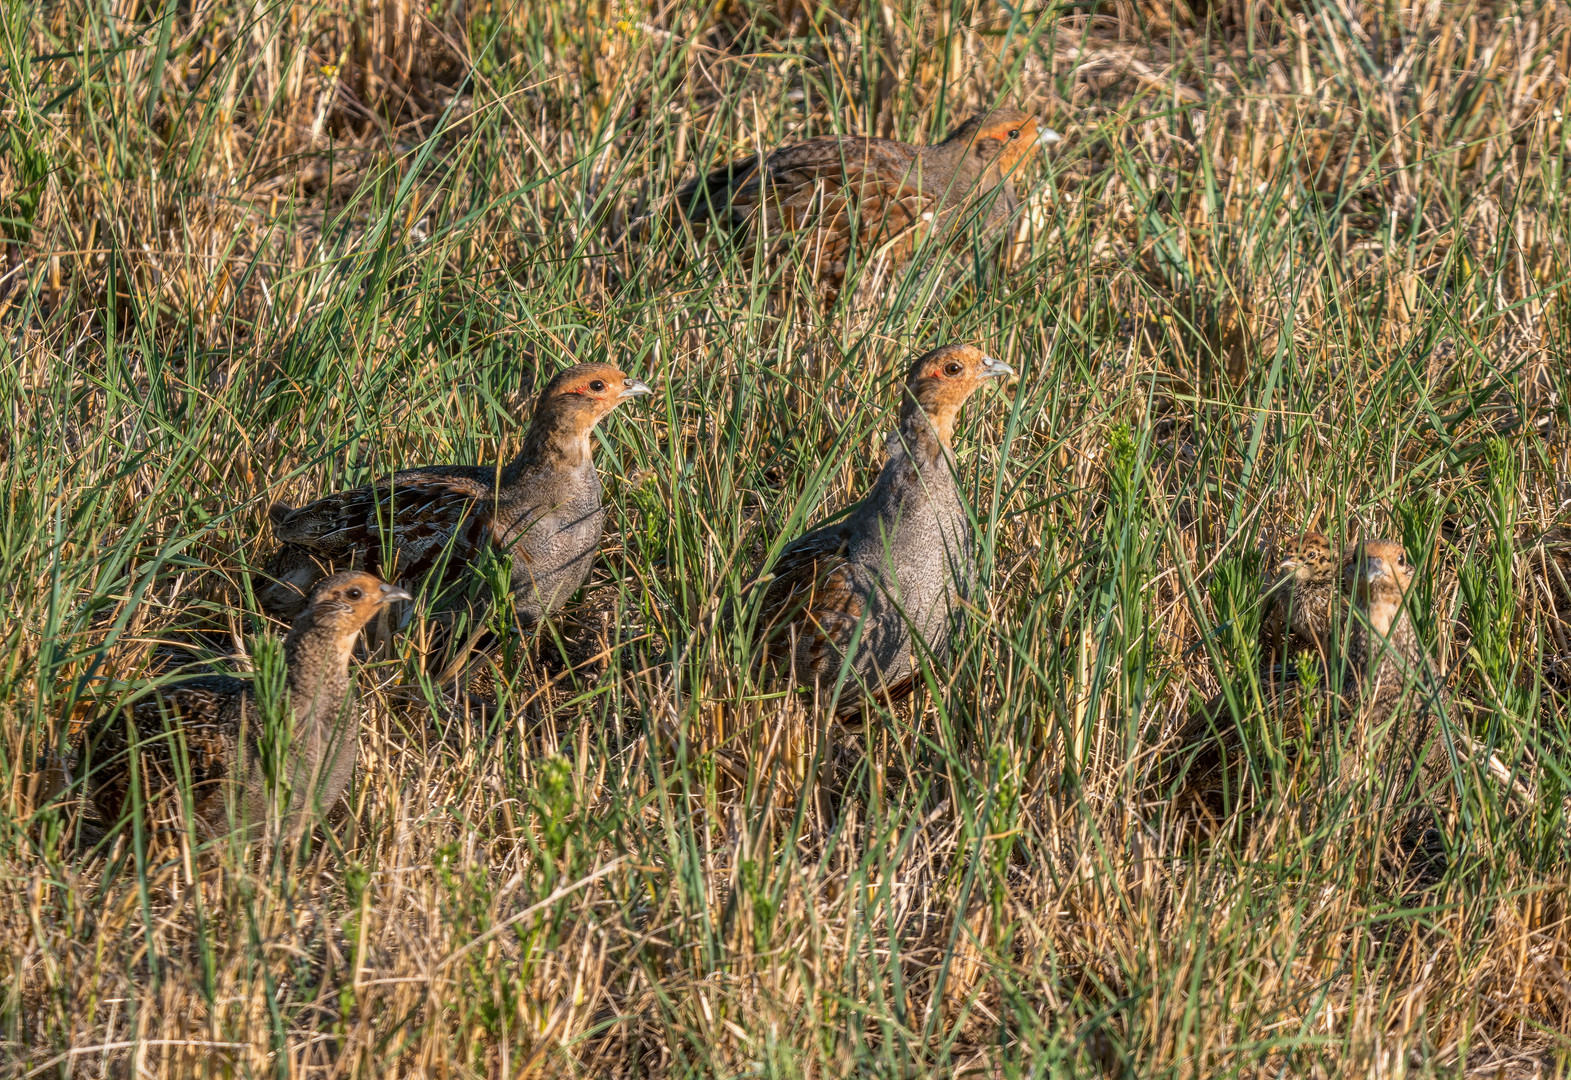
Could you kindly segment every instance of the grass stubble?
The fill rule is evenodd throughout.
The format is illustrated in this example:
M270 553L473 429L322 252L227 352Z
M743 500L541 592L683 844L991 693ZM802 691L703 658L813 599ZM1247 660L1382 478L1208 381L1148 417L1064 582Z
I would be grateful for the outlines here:
M65 1L3 8L3 508L0 530L7 618L0 630L0 1050L16 1075L887 1076L1556 1075L1571 1056L1566 747L1571 662L1566 420L1566 129L1571 13L1563 3L1113 5L693 3L102 5ZM247 850L170 826L94 832L72 790L52 794L51 764L87 720L175 671L275 669L279 631L257 615L246 580L267 553L266 506L420 462L493 460L517 445L531 392L569 360L610 360L659 383L653 405L620 411L599 436L613 522L588 594L552 627L587 664L539 663L516 641L491 674L494 711L465 711L417 662L420 627L359 678L367 713L350 807L299 845ZM956 648L908 706L843 729L763 685L746 635L722 610L765 552L869 483L908 355L956 339L979 342L1023 372L1018 386L970 405L957 440L985 575ZM1067 139L1022 178L1029 206L1001 261L974 235L822 310L724 244L697 251L656 215L637 243L626 230L696 169L794 137L848 130L923 140L994 100L1033 107ZM1421 890L1382 872L1395 814L1366 784L1334 782L1351 747L1273 726L1250 677L1261 543L1310 527L1401 536L1423 571L1414 613L1448 689L1446 713L1514 773L1513 792L1461 762L1444 807L1447 870ZM1224 682L1243 708L1251 781L1200 815L1158 767L1165 740Z

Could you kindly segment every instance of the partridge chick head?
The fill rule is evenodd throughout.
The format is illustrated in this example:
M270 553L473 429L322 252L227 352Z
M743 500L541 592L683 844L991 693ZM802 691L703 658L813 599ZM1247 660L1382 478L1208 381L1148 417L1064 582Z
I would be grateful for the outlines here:
M1284 657L1306 647L1324 657L1333 611L1333 600L1339 581L1340 560L1335 556L1328 538L1319 533L1307 532L1290 539L1281 551L1263 615L1262 638L1273 652Z
M1371 629L1384 637L1390 636L1400 614L1404 595L1411 584L1413 569L1402 546L1394 541L1376 539L1360 541L1344 570L1344 589L1356 604L1364 611Z
M1042 146L1057 142L1060 136L1049 128L1039 127L1036 116L1017 109L1000 107L990 112L973 115L945 141L962 144L986 174L1002 177L1010 176L1022 160Z
M1306 532L1291 540L1285 549L1278 565L1279 576L1303 582L1319 579L1334 574L1338 567L1329 540L1325 535L1315 532Z
M411 594L402 588L385 582L375 575L359 571L346 571L326 577L313 591L305 611L295 625L297 629L308 625L316 629L329 631L338 639L346 651L352 646L355 635L388 603L413 600Z
M925 414L935 428L942 443L949 446L958 412L965 401L988 380L1015 374L1014 369L1002 361L986 355L978 348L968 345L949 345L927 352L914 362L906 377L902 419L914 418L915 413Z

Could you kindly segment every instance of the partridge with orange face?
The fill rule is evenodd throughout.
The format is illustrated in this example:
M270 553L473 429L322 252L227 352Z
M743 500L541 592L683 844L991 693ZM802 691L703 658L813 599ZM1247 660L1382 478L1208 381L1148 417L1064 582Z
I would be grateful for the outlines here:
M838 519L789 543L769 570L760 612L760 634L774 660L790 667L795 682L815 690L825 704L838 692L838 713L856 712L867 697L898 698L909 692L917 657L946 655L954 621L973 574L975 535L954 478L953 431L962 403L988 380L1013 374L1010 366L964 344L934 349L914 362L904 383L898 429L888 443L888 459L868 496Z
M269 510L275 537L284 544L271 566L276 581L257 595L265 610L285 616L316 575L335 565L364 566L414 590L432 574L444 585L463 577L487 546L510 560L512 587L521 621L531 625L560 607L586 580L603 531L602 487L592 460L593 430L617 405L651 391L648 385L605 363L574 365L553 378L541 394L520 453L506 466L432 466L398 472L389 482L330 495L296 509L278 502Z
M773 258L781 252L777 241L793 237L802 241L801 251L825 300L837 296L852 260L886 260L891 266L904 263L924 236L945 236L973 210L989 230L1004 224L1019 203L1012 184L1022 164L1037 148L1060 138L1025 112L1002 108L973 116L938 145L915 146L884 139L826 136L779 148L767 155L738 159L684 186L676 196L676 209L698 229L712 225L741 234L744 246L761 237Z
M1407 609L1406 597L1411 586L1413 569L1401 544L1377 539L1360 541L1344 570L1344 588L1359 616L1352 620L1347 652L1350 673L1358 688L1357 702L1366 715L1377 722L1387 720L1396 709L1404 705L1419 713L1426 711L1423 692L1427 679L1420 642Z
M180 790L180 777L189 769L192 805L198 824L211 834L242 823L261 824L268 809L264 722L258 710L252 682L226 676L204 676L163 687L92 726L78 754L91 798L104 822L113 823L134 804L151 805ZM354 643L363 626L390 602L411 599L407 592L366 573L346 572L320 582L286 639L287 707L291 715L290 738L274 776L287 781L288 799L279 811L286 820L331 807L349 784L355 765L357 728L352 716L350 659ZM139 787L139 799L131 800L133 783Z

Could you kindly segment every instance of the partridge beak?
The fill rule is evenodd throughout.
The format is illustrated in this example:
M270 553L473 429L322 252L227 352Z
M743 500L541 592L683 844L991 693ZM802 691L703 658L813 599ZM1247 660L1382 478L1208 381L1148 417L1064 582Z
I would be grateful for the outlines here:
M408 591L395 585L383 583L380 587L381 593L380 602L384 604L399 601L410 601L414 598Z
M1384 560L1376 556L1366 556L1364 570L1366 579L1372 582L1382 580L1390 576Z
M652 393L652 388L641 380L629 378L624 383L624 388L619 395L619 400L624 400L641 395Z
M1039 131L1037 138L1037 144L1044 147L1061 141L1061 135L1052 129L1044 127Z
M1003 376L1012 376L1016 374L1015 370L1009 365L1001 360L988 356L983 356L980 377L985 378Z

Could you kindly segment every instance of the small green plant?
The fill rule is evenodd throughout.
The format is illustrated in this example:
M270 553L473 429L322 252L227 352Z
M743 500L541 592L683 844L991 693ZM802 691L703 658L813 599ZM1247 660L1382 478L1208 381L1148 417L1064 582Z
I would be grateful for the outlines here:
M565 756L558 754L541 759L534 764L535 779L528 792L529 802L535 813L539 831L539 840L548 864L566 872L570 845L574 830L574 814L576 807L572 764Z
M1217 564L1208 583L1208 589L1216 619L1215 632L1235 677L1247 684L1258 670L1261 662L1260 633L1262 615L1261 594L1261 554L1250 549L1243 554L1224 558Z
M1493 439L1486 444L1487 484L1483 516L1486 530L1459 568L1458 578L1471 636L1467 652L1486 692L1493 715L1482 735L1493 745L1507 735L1504 725L1530 715L1532 701L1536 694L1536 681L1528 671L1528 657L1521 655L1516 586L1515 546L1518 490L1518 470L1515 454L1503 440Z
M1127 423L1116 423L1109 429L1106 448L1109 500L1114 514L1125 518L1132 512L1139 495L1139 448Z
M1444 504L1427 491L1420 491L1396 504L1395 513L1404 549L1412 560L1415 570L1411 586L1407 612L1422 639L1431 650L1441 646L1439 626L1443 613L1437 610L1439 576L1436 572L1435 555L1446 508Z

